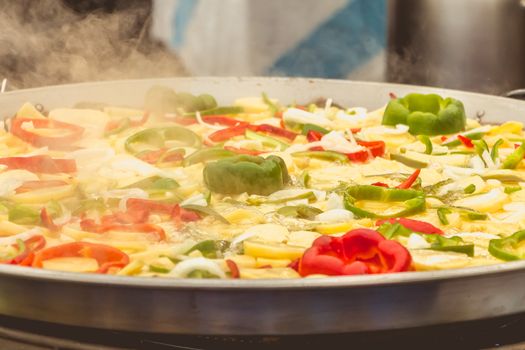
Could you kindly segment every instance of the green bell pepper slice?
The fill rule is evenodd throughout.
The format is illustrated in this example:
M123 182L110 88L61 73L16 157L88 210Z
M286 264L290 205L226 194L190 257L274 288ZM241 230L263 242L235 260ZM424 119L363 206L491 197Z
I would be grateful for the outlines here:
M323 211L315 207L310 206L306 205L298 205L296 206L285 206L278 209L277 213L284 216L305 219L312 220L318 215L322 213Z
M505 238L498 239L494 239L490 240L488 250L490 254L499 259L507 261L520 260L525 258L525 249L523 249L525 238L525 230L521 230L514 233L510 236Z
M448 251L466 254L470 257L474 257L474 244L469 243L465 243L461 237L455 236L449 238L439 235L424 235L425 240L431 244L431 246L429 249L433 250L442 251Z
M169 178L158 176L152 176L131 184L123 188L139 188L144 190L151 194L159 193L163 193L174 190L180 186L176 180Z
M461 135L471 140L480 140L484 135L485 137L486 132L468 132L468 131L464 133ZM442 145L450 148L459 146L462 144L460 140L456 138L456 139L451 140L449 141L445 141Z
M401 154L390 154L390 159L401 163L409 167L413 168L420 169L428 167L428 163L414 159L408 157Z
M205 148L198 150L191 154L183 160L182 165L185 167L198 163L211 161L231 157L237 154L233 152L219 147L214 147L212 148Z
M517 185L518 186L505 186L504 188L504 192L507 194L512 194L512 193L520 191L522 189L521 186Z
M216 211L210 207L192 204L188 204L186 205L182 205L181 207L187 210L193 211L207 216L211 216L215 218L219 221L226 224L230 224L230 222Z
M132 154L136 154L142 151L150 150L157 150L164 147L167 141L178 141L185 146L197 148L201 147L201 139L197 134L186 128L175 126L170 127L163 127L151 128L140 131L130 136L125 142L125 150Z
M344 200L345 208L353 213L359 218L392 218L410 216L425 211L426 207L425 196L424 192L408 189L387 188L378 186L368 185L355 185L347 188L344 193ZM360 200L368 200L386 202L403 202L406 207L398 212L386 215L372 212L358 207L354 204Z
M244 108L240 106L218 106L220 107L216 107L204 110L199 111L199 112L201 116L212 115L220 115L239 114L244 112ZM195 118L197 113L193 112L189 112L182 115L185 117L191 117Z
M194 251L200 251L204 258L215 259L221 256L230 246L230 242L223 240L206 240L200 242L196 244L184 254L187 255Z
M466 123L466 117L463 104L461 101L451 98L443 98L436 94L427 94L411 93L402 98L393 99L388 104L383 115L382 124L387 125L394 126L398 124L404 124L409 126L409 132L414 135L427 135L431 136L456 133L465 129Z
M502 165L503 170L504 169L515 169L524 158L525 156L525 142L523 142L514 152L507 156Z
M431 155L433 150L433 146L432 142L428 136L426 135L419 135L418 138L418 140L424 144L425 148L425 149L424 153L430 155Z
M476 191L476 187L475 184L470 184L464 188L463 192L466 194L471 194L475 192Z
M499 149L503 143L505 141L502 139L498 139L493 146L491 151L490 154L491 157L493 161L497 161L496 160L499 156Z
M36 225L40 224L41 220L40 211L33 208L21 205L16 205L8 209L8 220L14 223L22 225Z
M252 140L261 141L263 145L275 148L277 148L281 151L287 149L290 145L275 138L255 132L251 130L247 129L245 132L245 137L250 140Z
M449 223L449 219L448 221L447 215L452 213L452 211L448 208L438 208L437 211L437 215L439 220L441 224L446 225L450 224Z
M299 152L295 152L290 155L297 157L303 157L314 158L328 161L344 163L348 163L349 161L348 157L344 154L338 152L330 151L303 151Z
M272 114L273 115L274 115L279 111L279 107L270 100L270 99L265 92L262 92L261 97L263 101L268 107L268 108Z
M326 129L320 126L314 124L310 124L309 123L302 125L301 135L307 135L309 131L313 131L318 132L324 135L325 134L329 133L329 130Z
M223 159L206 165L203 172L204 182L208 189L213 192L225 194L238 194L246 192L249 194L268 195L283 188L290 180L285 162L279 157L275 156L271 156L264 158L257 156L240 155Z

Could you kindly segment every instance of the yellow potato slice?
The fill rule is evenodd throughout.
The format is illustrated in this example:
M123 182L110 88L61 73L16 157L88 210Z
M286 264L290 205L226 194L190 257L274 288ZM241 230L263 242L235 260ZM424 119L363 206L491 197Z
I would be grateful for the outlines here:
M254 241L243 241L244 253L251 256L258 257L273 259L288 259L293 260L301 257L305 249L303 247L293 246L285 244L275 243L270 243Z
M17 203L30 204L46 203L50 201L57 200L73 196L75 193L75 185L67 185L63 186L59 186L46 188L41 189L14 195L9 198Z
M98 270L99 266L98 261L92 258L76 257L61 257L43 261L42 264L44 269L57 270L61 271L76 272L94 272Z

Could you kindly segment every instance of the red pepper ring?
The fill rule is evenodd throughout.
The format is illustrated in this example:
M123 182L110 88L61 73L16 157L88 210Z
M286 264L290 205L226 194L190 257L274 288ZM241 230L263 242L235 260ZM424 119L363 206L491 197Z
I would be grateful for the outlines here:
M108 245L85 242L72 242L48 248L40 251L35 254L32 266L35 267L42 268L45 260L63 257L77 257L92 258L98 261L99 267L96 273L107 273L108 270L113 267L121 268L125 266L129 263L129 256L120 250Z
M7 261L1 263L23 266L30 266L33 261L35 252L41 250L45 246L46 242L44 236L40 235L35 236L31 237L24 241L25 250L21 252L13 258ZM17 247L17 244L12 245Z
M22 169L37 173L72 173L77 171L75 159L56 159L46 155L34 155L36 156L18 157L4 157L0 158L0 164L5 165L10 169Z
M234 137L244 135L247 129L257 132L259 132L285 138L291 140L295 139L297 134L288 130L270 125L266 124L257 125L253 125L248 123L243 123L213 132L208 137L210 141L217 142L221 142L226 141Z
M299 273L303 276L314 274L337 275L374 274L408 271L411 265L411 256L407 249L396 241L386 239L376 231L368 229L356 229L348 232L341 237L321 236L314 241L311 248L307 249L299 261Z
M70 147L72 143L80 139L85 129L76 125L49 119L17 118L13 119L10 132L21 139L35 146L40 147L47 146L54 149L66 147ZM35 129L59 129L67 131L66 135L56 136L45 136L22 128L24 123L32 123Z
M374 141L366 141L356 140L357 144L367 148L372 154L375 157L379 157L385 154L385 142L380 140Z
M393 224L398 223L408 229L417 232L427 234L435 234L442 235L444 232L440 229L429 223L422 221L412 219L404 218L390 218L392 219L379 220L376 222L376 226L380 226L387 222Z

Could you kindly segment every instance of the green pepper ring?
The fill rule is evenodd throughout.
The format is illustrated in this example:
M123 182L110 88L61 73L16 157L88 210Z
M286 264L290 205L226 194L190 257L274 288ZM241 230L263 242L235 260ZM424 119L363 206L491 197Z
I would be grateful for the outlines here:
M416 214L425 210L426 206L425 196L423 192L414 190L406 189L387 188L370 185L356 185L348 187L345 191L344 198L345 208L353 213L359 218L391 218L408 216ZM406 208L398 212L388 215L378 214L355 206L355 202L359 200L373 200L387 202L403 202Z
M431 136L456 133L464 130L466 125L466 117L464 107L461 101L451 98L443 98L436 94L423 94L411 93L402 98L391 100L388 104L383 115L382 124L394 126L398 124L404 124L409 126L409 132L414 135L427 135Z
M165 146L165 140L178 140L187 145L185 146L199 148L201 145L201 140L199 136L190 130L186 128L175 126L169 127L159 127L142 130L128 137L125 143L125 150L134 155L142 150L136 147L138 143L150 145L155 147L149 150L156 150Z
M519 260L525 258L525 254L521 255L518 255L509 250L509 248L516 250L516 245L525 239L525 230L521 230L514 233L512 235L505 238L495 239L490 240L488 250L490 254L499 259L507 261Z

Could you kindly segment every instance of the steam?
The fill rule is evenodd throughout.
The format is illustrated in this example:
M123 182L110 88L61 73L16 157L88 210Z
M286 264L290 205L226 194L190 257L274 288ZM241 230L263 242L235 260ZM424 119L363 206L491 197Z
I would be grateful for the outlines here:
M118 10L108 13L98 10L87 15L76 12L59 0L20 0L16 1L0 0L0 22L2 26L0 37L0 80L8 78L8 90L73 82L133 78L187 75L176 57L149 38L150 15L151 3L147 1L115 1ZM69 1L73 7L80 7L73 1Z

